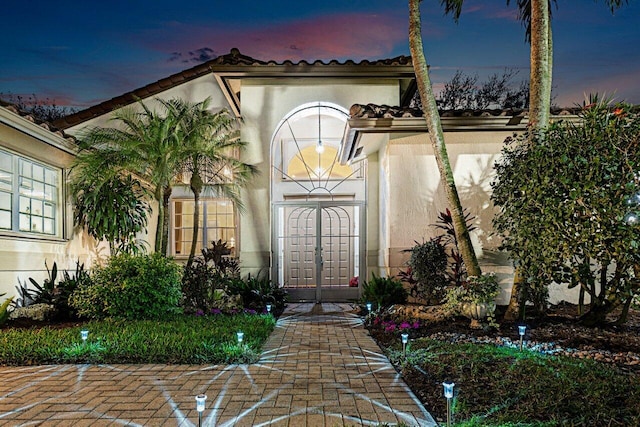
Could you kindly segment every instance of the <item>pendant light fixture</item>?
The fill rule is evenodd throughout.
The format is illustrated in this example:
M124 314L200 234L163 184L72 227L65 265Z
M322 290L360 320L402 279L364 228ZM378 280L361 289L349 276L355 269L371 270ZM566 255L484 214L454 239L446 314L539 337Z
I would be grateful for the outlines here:
M318 105L318 140L315 149L318 154L322 154L324 151L324 146L321 137L321 122L320 105Z

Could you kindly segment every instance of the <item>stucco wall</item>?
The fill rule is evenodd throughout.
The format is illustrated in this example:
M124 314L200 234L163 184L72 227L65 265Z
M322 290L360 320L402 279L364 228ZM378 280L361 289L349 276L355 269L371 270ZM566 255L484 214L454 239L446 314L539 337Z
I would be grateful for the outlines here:
M390 236L387 262L392 274L396 274L399 268L404 268L409 255L401 251L413 246L415 241L422 242L441 233L434 227L439 213L445 211L448 205L431 145L427 134L422 134L395 138L388 145L389 207ZM477 229L472 234L472 240L483 270L496 272L505 288L498 301L505 302L509 295L508 286L511 280L512 270L510 261L496 250L500 242L492 233L491 221L495 210L490 201L490 182L494 174L493 165L502 147L502 142L511 132L476 132L450 132L445 135L450 160L462 204L474 218L473 223Z
M413 246L415 241L422 242L440 233L433 225L437 220L438 213L444 211L448 205L431 145L427 134L396 137L391 140L386 150L388 158L386 172L389 182L389 201L387 205L389 220L388 257L386 261L391 274L396 274L399 268L405 268L408 254L401 252ZM445 137L449 156L462 205L474 218L473 223L477 229L470 234L483 272L495 272L502 286L502 290L496 301L505 305L509 300L513 274L512 263L506 254L498 250L500 243L499 237L493 234L492 220L495 210L490 200L491 189L490 183L495 174L493 166L503 146L504 139L513 133L509 131L471 131L467 132L446 132ZM577 302L577 289L569 290L564 286L554 285L549 287L551 303L563 300Z
M55 261L59 270L68 269L74 271L76 261L81 260L88 268L104 251L104 247L99 245L85 234L72 229L72 210L66 193L62 190L59 194L60 206L58 213L62 217L58 224L62 228L56 236L44 236L35 234L10 231L0 231L0 294L6 293L10 296L16 294L15 286L20 282L25 284L31 276L40 283L47 277L46 264L50 269ZM0 147L10 152L38 162L66 170L73 159L73 153L68 142L17 115L1 108L2 121L0 125Z
M299 106L312 102L326 102L336 104L347 110L355 103L397 104L399 96L398 81L370 80L290 79L285 83L281 80L245 80L242 84L242 115L244 120L242 128L242 139L249 143L243 160L258 167L260 175L255 178L244 193L244 201L247 211L240 217L240 233L241 237L240 250L241 265L245 271L254 272L270 266L271 236L271 201L270 192L271 140L278 124L286 115ZM368 217L367 229L370 235L372 230L378 230L377 213L371 214L369 202L367 207ZM377 240L368 236L367 259L377 255L378 247ZM370 174L371 166L367 172L368 186L378 187L375 181L377 173Z

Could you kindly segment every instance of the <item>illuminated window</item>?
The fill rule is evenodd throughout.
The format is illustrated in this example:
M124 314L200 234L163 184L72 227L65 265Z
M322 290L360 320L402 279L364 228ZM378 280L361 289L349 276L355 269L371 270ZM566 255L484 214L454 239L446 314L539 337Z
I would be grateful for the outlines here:
M13 154L0 150L0 229L49 235L58 235L58 197L61 171Z
M225 199L205 199L201 201L200 217L196 250L196 255L200 255L204 241L206 247L210 247L212 241L223 240L232 250L231 256L235 256L235 250L237 235L237 231L235 210L232 202ZM178 257L189 255L192 242L195 204L193 200L174 200L173 205L173 255Z

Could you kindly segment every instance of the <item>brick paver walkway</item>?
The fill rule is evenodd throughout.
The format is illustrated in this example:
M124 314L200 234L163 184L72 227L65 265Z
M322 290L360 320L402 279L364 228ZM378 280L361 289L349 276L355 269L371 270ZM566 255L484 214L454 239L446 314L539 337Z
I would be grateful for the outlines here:
M0 426L198 426L198 415L195 409L195 394L206 393L208 398L202 420L202 426L350 426L404 423L411 426L435 426L433 419L420 404L361 325L361 319L349 313L350 306L346 304L290 304L266 344L260 362L252 365L66 365L0 368Z

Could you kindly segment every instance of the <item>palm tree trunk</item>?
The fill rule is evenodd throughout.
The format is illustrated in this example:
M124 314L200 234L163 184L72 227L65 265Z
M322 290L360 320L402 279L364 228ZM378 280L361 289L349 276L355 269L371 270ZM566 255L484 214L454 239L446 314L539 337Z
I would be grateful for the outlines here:
M552 34L548 0L531 0L531 12L530 87L529 116L530 138L528 142L532 143L539 130L548 127L550 114L552 79ZM520 296L523 278L521 270L517 267L515 271L510 302L503 320L515 321L521 311L519 305L524 302Z
M531 45L530 60L531 64L530 85L530 99L529 126L534 130L539 130L547 127L549 122L552 79L552 54L551 25L548 0L531 0Z
M446 195L451 208L454 229L459 246L460 253L465 263L469 276L481 276L481 271L471 241L458 194L444 139L440 118L432 88L422 43L420 10L419 9L420 0L409 0L409 44L418 88L422 101L423 111L442 182L444 183Z
M162 192L160 186L158 186L155 191L154 196L158 204L158 210L156 232L155 237L154 252L161 252L162 245L162 241L164 221L164 208Z
M167 185L164 190L163 195L163 221L161 243L161 252L163 256L168 256L168 246L169 226L170 222L169 209L169 204L172 191L171 186Z
M199 232L200 210L200 195L202 191L203 182L198 172L194 170L190 182L190 187L194 196L194 210L193 229L191 246L189 256L186 266L188 269L193 262L197 245Z

